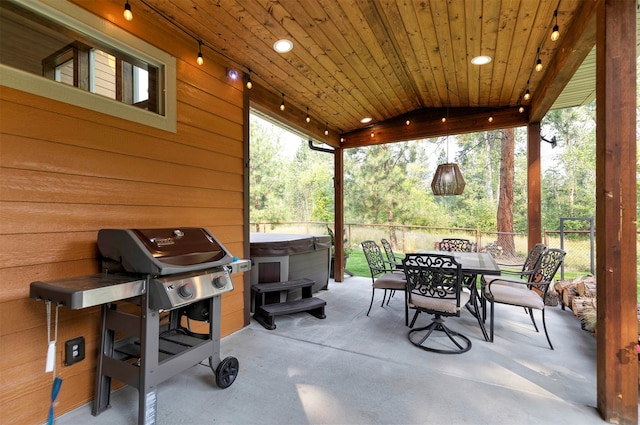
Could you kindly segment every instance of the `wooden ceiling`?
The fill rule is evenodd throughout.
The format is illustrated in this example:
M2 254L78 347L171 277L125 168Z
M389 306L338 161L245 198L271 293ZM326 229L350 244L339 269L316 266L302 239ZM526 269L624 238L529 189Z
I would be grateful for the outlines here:
M556 101L571 78L595 44L595 10L598 0L219 0L129 0L135 12L160 13L204 43L203 53L215 52L241 71L249 72L255 87L249 92L253 107L279 120L293 129L335 146L353 146L455 132L470 131L472 127L502 128L540 120ZM273 43L282 38L293 40L293 50L283 55L274 51ZM493 60L487 65L473 65L470 60L477 55L489 55ZM555 43L550 37L555 21L555 9L561 36ZM442 127L441 116L453 117L446 129ZM542 72L533 70L539 57L543 65ZM522 100L527 87L532 95L531 101ZM528 107L523 115L516 111L521 104ZM284 94L286 111L278 110ZM365 116L373 119L368 125L360 122ZM486 124L489 114L494 115L494 123ZM308 109L311 124L304 122ZM330 134L324 135L325 126Z

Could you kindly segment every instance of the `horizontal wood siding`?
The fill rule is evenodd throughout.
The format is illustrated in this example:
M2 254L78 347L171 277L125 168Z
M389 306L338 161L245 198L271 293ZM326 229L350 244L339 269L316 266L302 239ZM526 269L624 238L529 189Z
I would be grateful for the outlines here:
M46 423L53 375L44 372L47 341L45 304L29 298L29 285L34 280L50 280L93 273L100 271L96 241L97 230L108 227L133 228L192 226L208 228L235 256L242 257L244 252L243 191L243 95L241 82L230 84L225 77L226 67L209 58L201 68L194 61L194 41L167 26L158 16L138 14L131 32L161 48L177 58L177 133L171 133L0 86L0 304L0 410L6 423ZM57 373L64 380L56 408L57 415L92 401L98 345L100 308L95 307L73 311L61 307L56 360ZM233 275L235 290L222 296L222 336L245 327L243 275ZM86 341L86 359L69 367L64 366L63 341L82 335ZM82 6L101 16L121 16L122 2L79 2Z

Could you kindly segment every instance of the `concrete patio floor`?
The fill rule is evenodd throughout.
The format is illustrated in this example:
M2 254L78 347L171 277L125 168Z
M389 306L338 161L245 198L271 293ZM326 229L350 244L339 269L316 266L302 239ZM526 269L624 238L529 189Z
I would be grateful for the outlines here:
M371 294L371 279L351 277L339 283L330 280L329 289L315 294L327 301L326 319L320 320L306 313L276 317L276 330L268 331L252 319L251 325L221 340L222 357L233 356L239 359L240 371L234 384L223 390L216 387L214 375L205 361L162 383L158 388L157 423L163 425L238 424L604 424L596 410L596 341L592 335L580 329L579 321L571 312L555 307L547 307L547 323L555 350L550 350L543 333L536 333L528 316L519 308L500 305L496 307L495 343L485 342L475 318L465 309L460 318L447 318L448 326L470 338L473 345L469 352L459 355L445 355L426 352L411 345L407 339L408 328L404 324L403 296L398 293L384 309L380 307L382 292L378 291L370 316L366 316ZM58 418L56 424L116 425L137 423L138 396L136 388L127 387L111 393L111 408L96 417L91 416L91 405L85 405ZM423 313L415 326L425 326L432 318ZM534 312L536 318L541 327L540 312Z

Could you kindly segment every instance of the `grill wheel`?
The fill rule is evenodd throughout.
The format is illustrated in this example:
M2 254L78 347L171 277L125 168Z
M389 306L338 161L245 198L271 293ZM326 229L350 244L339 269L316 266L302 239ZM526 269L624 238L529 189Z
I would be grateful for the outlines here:
M214 372L216 376L216 384L220 389L225 389L232 385L236 378L238 374L239 370L239 362L237 358L230 356L222 360L214 370L212 362L213 358L211 356L209 359L210 367Z

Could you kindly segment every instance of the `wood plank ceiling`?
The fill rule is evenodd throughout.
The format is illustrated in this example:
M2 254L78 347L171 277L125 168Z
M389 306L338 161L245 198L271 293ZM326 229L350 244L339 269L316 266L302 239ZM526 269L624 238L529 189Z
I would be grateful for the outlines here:
M407 119L438 121L443 115L460 116L459 122L470 122L469 117L505 116L505 122L493 124L498 128L523 124L532 119L539 121L556 100L571 77L595 44L594 14L597 0L398 0L129 0L133 8L149 13L160 13L193 37L195 58L198 38L203 42L203 55L219 55L239 70L250 74L254 87L250 93L252 105L297 130L332 145L353 146L415 137L416 131L398 131ZM292 51L282 54L273 51L274 41L284 38L291 40L294 46ZM390 130L385 137L373 142L364 137L377 128ZM485 54L493 59L488 65L472 65L471 58ZM561 38L553 42L550 37L555 22L555 10ZM419 132L426 134L437 134L433 127L425 124ZM528 108L520 118L515 112L521 104ZM534 68L538 59L542 62L542 71L536 72ZM527 102L523 97L528 88L533 98ZM283 98L287 108L284 113L278 109ZM371 117L371 124L360 123L364 117ZM307 107L312 123L306 124ZM449 128L444 131L469 131ZM331 136L323 135L326 127Z

